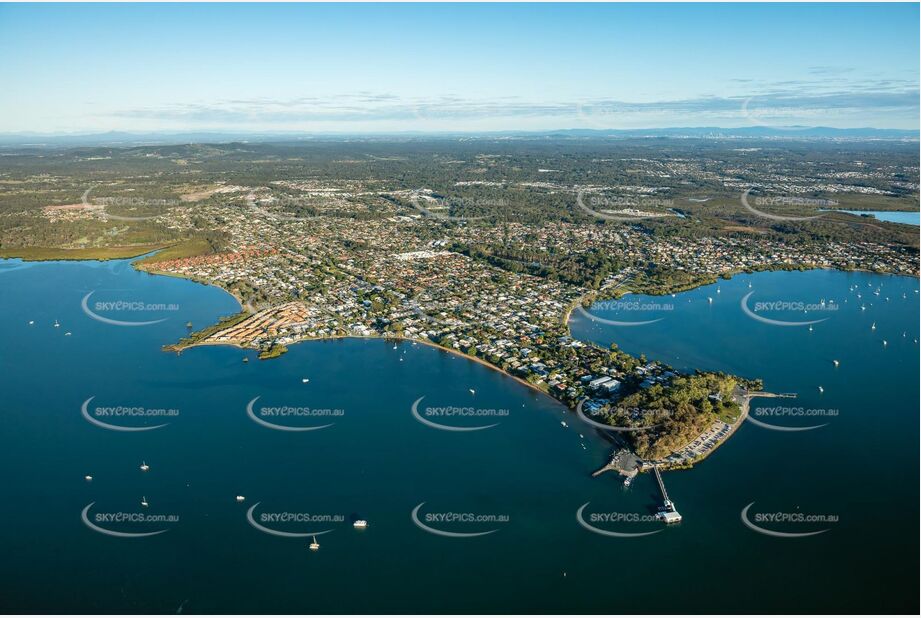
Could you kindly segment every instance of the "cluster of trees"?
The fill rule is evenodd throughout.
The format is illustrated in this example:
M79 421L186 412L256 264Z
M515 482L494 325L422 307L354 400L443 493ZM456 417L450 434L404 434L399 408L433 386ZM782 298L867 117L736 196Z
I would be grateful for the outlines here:
M538 245L482 244L468 245L455 242L450 249L475 259L486 261L492 265L507 271L532 275L565 282L575 285L597 289L605 278L623 268L625 264L619 256L598 248L593 248L583 252L559 252L552 248L545 249Z
M657 384L639 390L623 398L607 414L607 422L615 426L652 427L648 430L630 433L637 454L644 458L653 459L664 457L682 448L708 428L718 417L729 422L738 417L740 409L733 396L736 388L740 383L736 377L722 373L700 372L690 376L675 376L667 385Z

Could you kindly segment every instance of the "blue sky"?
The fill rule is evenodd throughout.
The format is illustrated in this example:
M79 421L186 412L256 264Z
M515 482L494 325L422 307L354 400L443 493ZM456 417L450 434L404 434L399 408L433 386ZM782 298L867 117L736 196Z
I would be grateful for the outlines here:
M286 131L461 131L712 126L796 125L919 129L919 6L915 4L702 4L504 4L306 5L302 4L0 5L0 132L63 132L191 130Z

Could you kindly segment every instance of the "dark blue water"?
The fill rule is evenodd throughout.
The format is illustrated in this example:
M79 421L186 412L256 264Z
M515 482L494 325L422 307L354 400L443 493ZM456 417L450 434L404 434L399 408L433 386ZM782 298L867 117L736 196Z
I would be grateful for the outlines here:
M124 263L0 263L2 407L0 411L0 463L4 472L4 520L0 535L0 609L9 612L420 612L917 611L918 408L917 295L883 304L873 296L873 316L839 314L803 348L804 332L781 334L732 318L730 291L745 292L736 281L721 284L726 314L707 323L710 309L668 321L672 332L620 333L618 339L629 351L765 377L769 389L806 392L820 380L842 414L823 429L794 435L746 426L706 463L691 471L665 474L668 489L686 519L665 531L658 523L596 522L599 528L621 532L661 531L646 537L614 538L589 532L576 522L576 511L648 516L660 500L654 480L644 475L627 491L615 477L589 478L606 459L609 447L561 406L491 369L425 346L358 339L300 344L271 362L231 347L199 347L177 355L159 348L185 334L188 320L198 329L239 308L230 295L192 282L137 273ZM739 511L753 500L767 508L839 514L841 521L819 536L786 540L763 536L742 525ZM424 405L508 410L497 427L477 432L442 432L414 420L410 408L422 396ZM250 420L245 405L256 396L259 405L342 410L330 428L306 432L273 431ZM152 431L120 432L101 428L82 418L80 405L91 396L90 406L178 410L168 419L122 418L107 420L131 427L169 423ZM797 273L758 276L784 289L806 280L812 292L860 277L909 291L918 286L911 280L848 275ZM318 515L324 522L259 522L288 533L326 530L317 553L306 549L310 539L269 535L248 524L246 511L258 503L256 514ZM92 309L96 302L138 301L161 309L98 311L121 321L164 321L146 326L119 326L91 319L80 307L88 292ZM497 530L485 536L456 538L426 533L409 516L423 502L420 513L493 518L490 522L424 520L434 528L464 534ZM173 518L167 522L101 522L96 515L143 512ZM80 517L90 503L89 519L119 533L166 532L143 538L118 538L91 530ZM331 419L275 418L294 427L327 423ZM883 351L871 346L884 332L890 343ZM867 317L878 321L877 335L867 335ZM363 532L350 526L359 517L371 523ZM825 359L834 355L842 361L837 374ZM464 418L444 421L460 426L478 423Z

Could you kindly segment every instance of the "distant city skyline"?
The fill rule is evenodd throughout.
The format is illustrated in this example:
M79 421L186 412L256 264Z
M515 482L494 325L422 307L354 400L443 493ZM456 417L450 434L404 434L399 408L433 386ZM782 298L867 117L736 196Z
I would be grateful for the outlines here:
M736 5L596 4L568 5L379 4L3 5L0 10L0 132L81 133L110 131L367 132L469 132L686 127L820 126L919 130L919 8L917 4L780 4Z

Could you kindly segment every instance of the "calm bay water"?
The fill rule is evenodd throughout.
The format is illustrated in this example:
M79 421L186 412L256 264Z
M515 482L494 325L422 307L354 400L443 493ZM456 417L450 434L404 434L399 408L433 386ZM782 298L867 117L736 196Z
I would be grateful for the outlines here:
M844 212L860 216L866 215L879 220L888 222L899 223L917 226L921 225L921 213L917 212L895 211L877 211L855 210L844 210Z
M220 290L187 281L136 273L123 262L23 264L0 261L2 407L0 411L0 462L6 472L4 522L0 535L0 610L29 612L636 612L917 611L918 369L917 280L827 272L761 274L678 295L665 320L639 328L612 327L574 318L574 334L672 363L764 377L768 390L800 392L796 405L841 408L824 428L803 432L770 431L747 423L717 454L693 470L665 474L666 483L685 520L675 527L627 519L651 514L660 500L654 480L645 474L627 491L615 476L589 477L607 459L608 445L559 404L490 369L426 346L358 339L300 344L278 359L259 362L252 353L228 347L197 347L177 356L159 349L185 334L188 320L198 329L238 309L236 302ZM753 320L740 311L740 298L755 289L751 302L793 292L850 301L815 329L773 327ZM772 538L743 526L739 512L752 501L760 510L834 514L841 518L823 534L805 538ZM410 407L421 396L425 406L507 410L491 429L469 432L440 431L416 421ZM342 410L341 416L317 418L274 417L272 422L293 426L335 424L307 432L275 431L251 421L245 408L256 396L258 406ZM169 423L160 429L128 433L100 428L83 418L80 407L90 396L89 411L99 406L179 410L168 418L107 417L106 422L134 427ZM269 535L247 522L247 510L254 506L254 521L290 534L325 530L318 553L306 549L310 539ZM169 522L103 521L97 514L142 513L179 517ZM615 539L580 527L575 512L587 502L585 517L599 529L655 535ZM134 533L167 529L156 536L121 539L92 530L80 518L89 504L89 521L111 530ZM410 516L419 503L420 522L456 534L497 531L478 537L448 537L425 532ZM92 291L86 305L112 321L163 321L144 326L122 326L90 319L80 303ZM857 284L869 306L861 312L848 287ZM482 424L479 418L438 419L458 427ZM357 517L371 522L363 532L350 526Z

